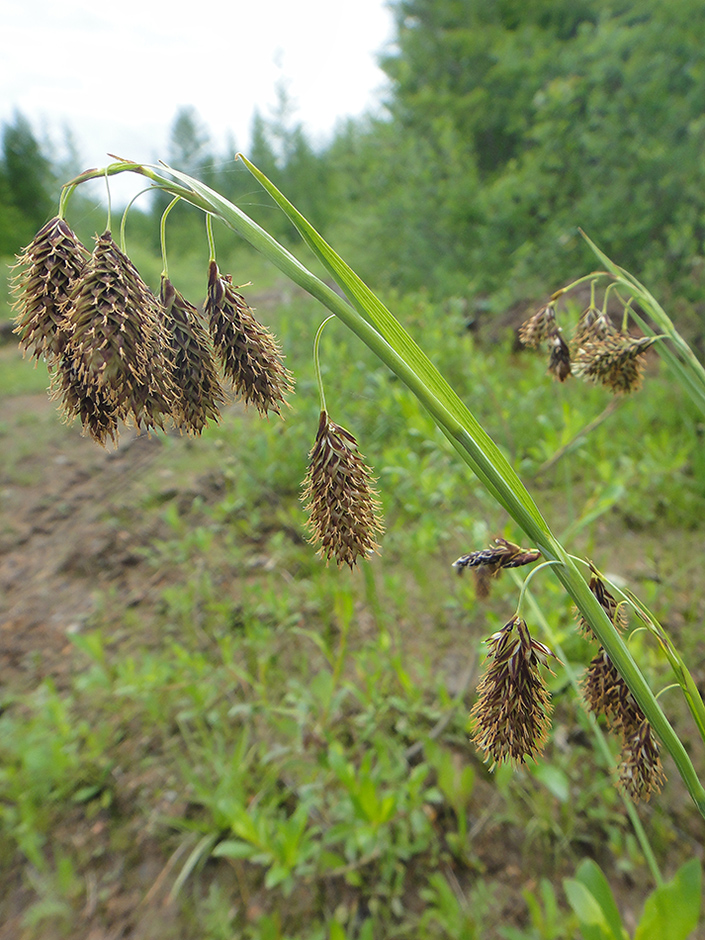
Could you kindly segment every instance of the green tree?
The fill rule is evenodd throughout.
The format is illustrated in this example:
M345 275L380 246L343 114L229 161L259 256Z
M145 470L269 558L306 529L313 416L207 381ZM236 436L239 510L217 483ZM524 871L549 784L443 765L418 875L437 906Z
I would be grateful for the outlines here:
M29 122L20 112L15 112L12 121L3 124L1 133L0 176L0 254L13 254L30 241L35 231L41 227L51 214L54 207L54 191L56 183L50 158L44 154L40 145L33 133Z
M705 265L705 205L702 155L705 118L705 9L698 0L619 0L538 0L529 4L514 0L396 0L396 50L381 62L391 81L387 121L368 125L356 170L365 187L356 200L356 235L361 245L385 236L378 257L390 281L407 287L425 284L437 292L457 291L492 295L498 304L558 285L586 260L578 226L593 234L619 262L643 272L662 292L677 291L694 303L705 299L699 275ZM340 145L335 142L330 154L340 160Z

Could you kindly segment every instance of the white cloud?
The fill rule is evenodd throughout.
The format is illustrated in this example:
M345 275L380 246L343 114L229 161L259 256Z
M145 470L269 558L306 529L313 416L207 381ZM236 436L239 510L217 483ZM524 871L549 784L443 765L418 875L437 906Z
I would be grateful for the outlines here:
M392 17L383 0L356 0L355 4L324 0L274 0L219 2L215 0L128 0L99 6L86 0L6 0L3 12L3 54L0 58L0 120L9 118L16 107L45 132L59 139L66 124L73 130L84 166L104 165L108 151L146 162L165 155L169 128L179 106L193 105L220 148L230 135L245 148L254 108L266 114L275 102L277 85L283 79L298 109L295 115L314 136L330 131L338 117L359 113L373 105L385 78L374 61L392 35Z

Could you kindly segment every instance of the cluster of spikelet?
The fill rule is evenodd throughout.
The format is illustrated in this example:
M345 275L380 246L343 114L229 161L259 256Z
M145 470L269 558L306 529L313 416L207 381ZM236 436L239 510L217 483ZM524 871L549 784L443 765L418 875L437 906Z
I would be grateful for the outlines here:
M215 261L210 261L204 314L186 300L165 275L158 296L149 289L128 257L116 245L109 231L97 237L94 250L90 254L62 218L50 220L19 257L14 289L18 296L15 330L24 351L46 362L50 372L52 391L68 421L79 417L85 433L101 444L117 440L120 421L148 431L171 424L182 433L199 435L209 423L218 421L228 382L235 394L262 414L279 413L293 387L292 375L284 368L280 346L256 318L229 275L221 274ZM323 411L304 486L312 536L323 558L352 566L377 548L376 538L382 530L371 473L359 453L354 436L331 421Z
M630 690L604 649L600 647L599 651L589 664L583 680L583 694L588 708L596 716L604 716L608 726L621 740L621 748L618 783L636 800L648 800L651 794L660 792L665 778L659 754L660 749L651 726ZM623 630L627 623L623 605L619 604L596 573L590 579L590 588L610 620L618 630ZM581 616L579 623L584 633L592 638L592 630Z
M523 763L540 755L547 739L551 712L550 695L540 670L554 655L550 649L532 637L525 621L516 614L503 628L488 639L487 664L477 690L477 699L472 710L475 743L493 765L508 760L514 763ZM583 693L588 709L597 716L603 715L610 730L621 738L621 748L618 782L634 800L648 799L653 792L660 792L664 779L658 745L650 725L624 680L602 647L587 668L583 682ZM462 556L453 564L461 571L466 568L488 572L495 578L504 568L514 568L535 562L541 555L536 549L524 549L499 537L492 547ZM612 623L620 630L626 626L625 606L619 604L594 571L589 586ZM591 640L595 638L585 619L579 618L580 631Z
M548 371L562 382L571 375L603 385L615 393L628 393L640 387L643 368L643 356L655 340L651 337L636 337L616 328L606 314L597 310L592 304L581 315L569 345L564 339L555 314L556 301L552 300L519 327L519 339L526 346L536 348L546 343L550 350Z
M144 430L163 429L168 420L182 433L199 435L210 422L217 422L225 395L224 379L248 403L254 404L261 414L278 413L292 387L292 377L283 365L281 350L269 332L262 327L227 275L221 275L214 260L210 265L205 317L179 293L167 277L163 277L158 297L149 289L128 257L118 248L109 231L97 237L93 253L89 253L62 218L49 220L18 259L19 272L15 278L18 313L15 326L23 349L46 361L52 377L52 391L67 419L79 418L85 432L101 444L117 440L120 421Z

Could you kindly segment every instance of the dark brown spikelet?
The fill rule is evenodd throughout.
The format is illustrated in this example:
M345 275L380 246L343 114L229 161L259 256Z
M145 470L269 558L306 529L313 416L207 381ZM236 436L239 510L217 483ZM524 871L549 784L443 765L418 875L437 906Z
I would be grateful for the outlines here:
M493 765L507 760L523 764L528 757L534 759L542 750L548 737L551 710L550 695L539 670L541 664L546 665L549 657L556 657L548 648L531 637L525 620L515 617L488 640L488 654L489 664L477 690L478 697L470 713L475 720L473 741Z
M542 307L530 318L521 325L518 332L519 338L522 344L528 347L537 348L543 341L552 337L557 333L558 329L555 316L555 304L551 302Z
M164 415L170 411L173 392L169 373L165 369L159 332L159 306L156 298L142 280L133 264L114 242L110 232L97 237L95 249L72 293L67 311L72 336L66 350L86 389L96 389L96 396L113 400L118 419L133 419L138 427L162 427ZM71 412L70 404L64 399L65 410Z
M287 396L293 389L293 376L284 368L281 350L275 339L258 321L243 297L232 284L230 275L220 275L216 262L212 260L209 266L208 292L205 310L215 351L221 362L224 373L247 404L253 404L263 416L272 411L278 414Z
M665 776L659 754L660 749L649 722L645 719L624 737L620 758L618 784L636 802L643 800L648 801L652 793L659 794L665 781Z
M104 447L109 437L115 443L118 436L118 417L115 399L110 389L100 387L94 383L87 383L69 354L65 352L57 362L52 378L51 394L53 398L60 399L66 420L70 421L77 417L80 419L84 433Z
M60 357L70 338L70 331L65 314L65 308L74 286L88 258L88 253L64 220L57 217L47 223L18 257L17 267L21 270L13 277L13 291L17 296L14 306L18 311L15 321L15 331L19 336L20 346L37 358L46 357L50 365Z
M498 536L495 540L495 545L487 549L472 552L462 556L454 562L453 566L461 571L465 568L485 568L489 574L494 575L504 568L513 568L523 566L537 561L541 553L536 549L525 549Z
M562 383L572 374L570 349L567 344L561 336L560 332L556 332L550 339L550 354L548 371Z
M606 718L608 726L616 732L620 732L625 724L631 726L633 717L638 706L627 685L604 649L600 647L599 651L589 664L582 681L582 690L587 707L596 717L602 715Z
M163 276L160 295L163 311L163 321L169 350L168 354L176 394L172 414L175 425L182 432L199 435L211 420L217 424L220 414L219 405L225 398L211 351L209 337L201 323L197 309L182 297L167 278Z
M573 357L573 373L577 376L593 382L602 384L616 394L626 394L640 388L643 367L643 356L655 340L651 337L634 338L625 333L616 332L606 334L603 339L584 340L578 345Z
M605 585L603 580L593 570L589 584L590 589L615 627L621 631L625 629L628 623L626 604L618 602ZM592 629L585 619L578 613L578 624L581 634L588 638L593 638Z
M312 533L311 541L320 544L318 553L328 561L333 557L339 566L346 564L352 568L360 557L365 558L378 548L376 540L383 528L378 516L379 507L371 473L359 452L355 438L347 430L331 422L326 412L322 410L315 443L309 455L309 468L305 479L303 496L309 516L309 527Z
M620 759L618 784L627 791L634 800L648 800L652 792L660 792L665 778L659 755L660 748L649 723L624 680L611 661L605 650L601 648L588 667L582 682L582 688L587 707L597 716L604 715L610 729L621 737L622 743Z
M608 336L614 335L618 332L607 315L591 305L582 314L576 326L572 340L573 345L577 347L585 343L602 341Z

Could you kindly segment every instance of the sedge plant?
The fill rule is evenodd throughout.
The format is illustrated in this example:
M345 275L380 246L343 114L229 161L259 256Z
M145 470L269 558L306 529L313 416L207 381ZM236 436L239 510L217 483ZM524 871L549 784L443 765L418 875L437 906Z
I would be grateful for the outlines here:
M294 384L277 341L257 319L230 275L218 269L211 220L219 220L238 234L347 326L414 394L457 453L528 538L531 549L502 540L461 557L455 565L494 574L543 560L540 567L558 579L577 607L581 628L600 645L583 687L589 708L604 716L621 741L620 782L629 795L639 800L660 789L663 778L659 750L666 748L699 812L705 817L705 792L690 758L623 638L623 611L629 607L661 647L701 734L705 740L705 706L681 655L653 614L633 594L617 591L591 563L572 556L555 535L531 495L499 447L397 319L287 199L250 161L241 155L244 165L283 211L343 294L332 289L235 205L198 180L165 165L155 166L119 160L100 170L88 170L64 186L57 217L45 225L19 259L17 331L24 349L48 361L54 393L68 418L79 417L85 431L101 444L117 438L121 421L152 432L172 424L182 433L198 435L217 418L229 387L262 415L282 415ZM643 286L593 247L604 269L556 292L520 331L525 345L550 347L549 371L562 382L572 373L624 395L639 386L643 353L652 346L705 414L705 371L659 305ZM80 183L125 172L140 174L156 188L205 212L211 253L204 315L176 290L168 276L165 256L159 296L153 295L124 251L124 228L119 246L107 230L89 254L65 221L69 197ZM476 742L490 763L521 763L540 754L548 732L551 705L542 670L557 659L551 649L532 637L522 609L523 590L516 611L489 642L488 664L473 712ZM372 477L352 433L336 424L328 413L319 372L321 411L305 484L312 537L324 559L352 567L373 552L382 529ZM555 315L559 299L587 279L592 283L592 298L568 343ZM623 323L615 328L606 310L610 297L622 304ZM630 319L642 329L642 337L628 334ZM597 287L604 285L602 308L595 301Z

